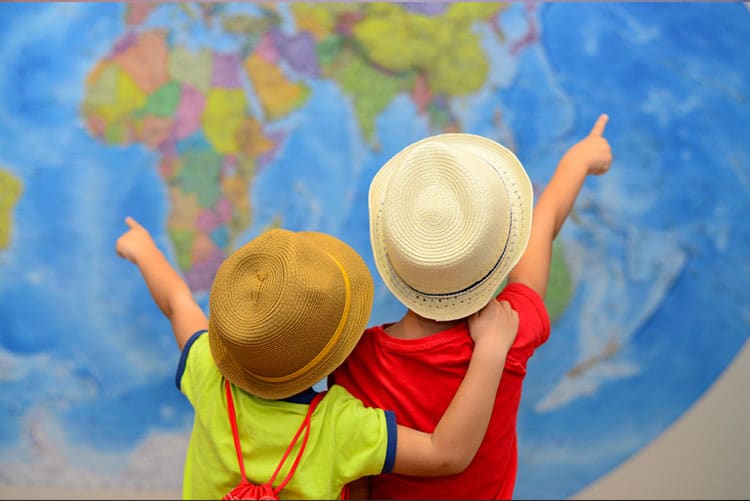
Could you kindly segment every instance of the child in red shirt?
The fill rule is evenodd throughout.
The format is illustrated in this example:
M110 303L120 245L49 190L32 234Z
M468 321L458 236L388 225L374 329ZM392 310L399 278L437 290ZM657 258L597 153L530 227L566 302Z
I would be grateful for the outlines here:
M550 334L550 321L543 302L548 281L553 241L570 211L586 177L607 172L612 160L611 149L603 134L608 117L601 114L588 136L567 150L534 209L531 185L521 164L510 151L488 139L466 134L445 134L433 136L408 146L385 164L372 181L369 197L371 242L378 271L389 289L409 309L401 320L368 329L349 358L332 375L329 381L342 385L367 405L393 410L401 423L428 432L433 430L465 374L473 347L465 320L493 299L507 301L519 316L518 334L507 356L488 431L471 465L461 474L429 479L387 473L369 479L369 497L373 499L512 499L517 467L516 422L527 361ZM360 485L353 491L365 496L367 486ZM495 293L507 277L507 284L495 299Z

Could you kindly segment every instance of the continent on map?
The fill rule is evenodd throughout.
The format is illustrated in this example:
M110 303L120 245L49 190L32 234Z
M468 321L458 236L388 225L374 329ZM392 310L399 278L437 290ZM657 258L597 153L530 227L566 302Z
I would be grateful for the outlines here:
M234 49L182 45L176 28L145 28L153 9L130 7L125 11L128 30L88 74L81 112L92 135L111 145L141 144L159 155L158 172L168 188L169 204L167 231L176 253L177 263L193 291L207 291L220 262L233 250L237 237L253 223L249 190L256 174L272 157L288 133L281 127L270 128L300 108L309 100L311 91L306 79L331 79L348 96L363 138L378 149L374 123L399 94L408 96L436 133L464 130L453 109L453 100L477 92L486 83L490 62L476 27L478 23L489 25L491 34L503 40L497 17L508 5L497 3L461 3L437 5L378 3L350 3L330 4L292 3L287 10L297 30L281 29L285 18L275 5L258 5L254 16L217 7L197 9L188 5L180 6L192 23L219 24L238 42Z
M311 35L317 42L316 50L322 75L335 80L352 99L355 112L364 138L374 140L375 120L398 94L407 93L421 112L426 114L434 130L441 131L457 131L463 128L450 109L450 99L477 92L485 82L490 65L478 34L472 29L475 22L494 20L508 6L497 3L456 3L445 6L411 4L407 7L399 4L374 2L375 3L326 5L303 3L291 4L297 26ZM502 35L495 23L495 34Z
M109 144L141 144L159 154L158 172L168 187L170 207L167 223L167 231L176 252L177 263L193 291L207 291L220 262L232 251L237 235L251 224L250 186L256 172L274 151L281 136L265 132L266 121L281 118L301 105L307 97L307 87L287 80L279 65L278 52L271 37L259 37L257 46L248 48L248 52L221 52L207 48L195 49L173 44L166 31L152 29L140 32L133 30L116 42L110 54L98 62L89 74L81 110L91 134ZM264 117L256 118L250 110L249 99L243 86L243 78L248 78L255 86L255 92L262 105ZM149 12L142 12L138 17L131 8L128 20L133 24L146 18Z
M13 223L12 213L23 191L23 185L21 180L5 169L0 168L0 249L4 249L8 247L12 233Z

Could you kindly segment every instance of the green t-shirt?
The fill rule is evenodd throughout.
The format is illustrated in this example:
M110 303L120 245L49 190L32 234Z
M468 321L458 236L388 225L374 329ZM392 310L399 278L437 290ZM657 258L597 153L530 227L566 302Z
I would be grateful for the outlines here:
M396 427L394 413L366 407L340 386L332 385L313 413L309 439L297 470L280 495L286 499L337 499L346 484L361 477L391 471L395 457ZM193 427L184 468L183 499L220 499L241 481L227 409L223 378L211 356L207 332L201 330L193 336L184 347L177 373L177 385L189 400L195 411ZM247 393L232 384L233 396L246 472L249 481L258 484L268 481L305 416L310 402L315 393L312 389L285 400L266 400ZM284 479L297 452L296 447L275 480L276 486Z

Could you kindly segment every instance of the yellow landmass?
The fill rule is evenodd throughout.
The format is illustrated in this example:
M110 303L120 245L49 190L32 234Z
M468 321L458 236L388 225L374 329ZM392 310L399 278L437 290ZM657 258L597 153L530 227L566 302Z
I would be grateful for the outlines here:
M411 85L412 79L408 76L400 78L377 70L355 55L351 55L346 65L340 68L338 78L343 89L353 97L355 112L364 137L369 140L374 139L375 129L375 121L377 117L390 103L397 94Z
M296 26L300 32L307 32L313 35L316 40L321 40L331 33L336 22L336 14L330 9L324 9L312 4L295 2L291 4Z
M246 98L243 89L234 89L214 88L207 93L205 107L201 119L205 136L217 152L224 154L235 154L238 150L238 145L236 139L237 132L244 120L246 111Z
M95 69L98 78L92 79L82 105L84 115L88 117L95 117L103 121L103 128L106 132L105 139L110 142L121 143L130 138L129 132L134 126L132 122L134 113L145 105L147 97L146 93L141 90L130 75L123 71L114 62ZM92 131L98 133L98 129Z
M484 20L500 11L504 5L493 3L454 3L443 15L432 17L413 13L394 3L375 2L368 4L367 17L356 25L353 32L355 38L373 62L386 69L397 72L416 70L424 72L434 92L452 95L464 95L478 90L486 78L488 67L479 36L472 30L473 22Z
M245 64L246 71L253 84L254 88L267 119L272 120L279 118L298 108L307 98L310 90L302 83L291 83L279 67L269 62L257 54L253 54L246 59Z
M450 5L442 17L447 22L456 24L469 25L477 21L487 21L497 14L509 7L509 3L489 2L455 2Z
M8 171L0 168L0 249L6 248L9 244L13 225L12 212L18 201L23 191L23 186L21 180Z
M429 87L432 92L438 94L442 93L454 96L465 95L479 90L485 81L489 70L489 65L483 49L480 45L478 38L473 34L462 38L458 36L453 40L452 45L453 50L447 51L444 55L433 62L432 66L426 68L426 75Z

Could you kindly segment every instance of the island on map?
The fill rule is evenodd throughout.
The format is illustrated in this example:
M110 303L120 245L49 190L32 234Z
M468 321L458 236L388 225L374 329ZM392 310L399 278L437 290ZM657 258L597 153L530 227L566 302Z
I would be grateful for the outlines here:
M13 226L13 211L23 191L22 181L7 170L0 168L0 250L7 248L10 242Z

